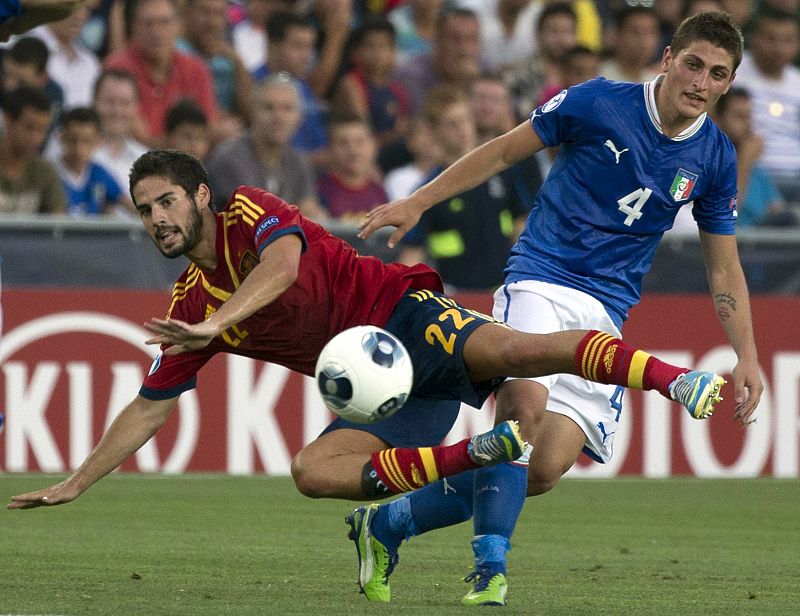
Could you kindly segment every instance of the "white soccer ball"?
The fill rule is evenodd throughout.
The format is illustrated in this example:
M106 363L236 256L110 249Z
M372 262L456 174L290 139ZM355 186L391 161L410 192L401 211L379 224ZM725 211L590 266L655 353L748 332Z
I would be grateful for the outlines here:
M413 366L404 345L392 334L376 326L357 326L339 333L328 342L321 352L316 365L315 374L320 393L328 408L340 417L353 423L368 424L390 417L406 402L411 390L413 378Z

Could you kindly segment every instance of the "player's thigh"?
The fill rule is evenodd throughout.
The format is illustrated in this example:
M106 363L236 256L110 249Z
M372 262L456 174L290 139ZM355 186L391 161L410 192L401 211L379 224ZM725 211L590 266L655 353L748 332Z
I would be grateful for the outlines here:
M586 436L582 429L569 417L555 412L547 412L531 442L533 447L529 461L528 484L528 496L545 493L554 487L560 479L576 462L586 443Z

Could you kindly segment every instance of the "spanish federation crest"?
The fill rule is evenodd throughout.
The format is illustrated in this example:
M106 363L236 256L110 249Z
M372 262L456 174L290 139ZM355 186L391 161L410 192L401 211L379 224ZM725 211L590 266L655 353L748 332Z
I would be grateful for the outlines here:
M688 199L699 176L680 168L679 169L670 188L670 193L674 201L676 202Z

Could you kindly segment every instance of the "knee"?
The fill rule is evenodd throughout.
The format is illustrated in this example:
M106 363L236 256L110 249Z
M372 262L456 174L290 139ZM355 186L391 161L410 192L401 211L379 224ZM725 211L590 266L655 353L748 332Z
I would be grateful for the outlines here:
M305 496L312 498L322 498L325 496L323 483L319 480L319 474L315 470L318 466L313 460L311 456L305 455L302 449L294 458L291 465L291 475L298 491Z
M527 496L537 496L550 491L557 485L562 475L559 471L548 471L548 469L535 470L530 467L528 477Z

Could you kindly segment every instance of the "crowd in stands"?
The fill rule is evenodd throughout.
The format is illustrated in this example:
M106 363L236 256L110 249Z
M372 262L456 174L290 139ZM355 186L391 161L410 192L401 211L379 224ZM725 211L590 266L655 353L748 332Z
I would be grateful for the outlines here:
M151 146L188 151L207 165L216 206L221 209L238 184L257 185L298 206L305 215L324 224L332 219L355 225L364 212L381 203L407 195L469 150L510 129L562 89L595 77L640 82L654 80L663 48L682 19L703 10L727 10L745 31L746 52L730 94L722 98L712 116L734 143L739 157L739 227L800 226L800 0L95 0L81 5L68 17L13 38L0 49L0 214L135 215L127 190L129 165ZM430 210L405 244L401 258L433 261L454 289L487 289L501 283L503 263L556 153L547 151L483 185Z

